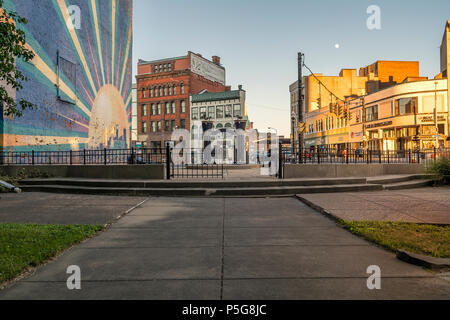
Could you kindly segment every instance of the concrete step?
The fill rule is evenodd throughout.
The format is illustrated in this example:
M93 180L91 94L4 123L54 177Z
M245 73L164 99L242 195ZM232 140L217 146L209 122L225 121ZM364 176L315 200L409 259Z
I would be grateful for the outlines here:
M387 190L401 190L419 188L427 187L433 185L434 181L432 180L425 180L421 180L407 181L403 182L388 184L383 185L384 189Z
M112 180L90 179L55 179L36 179L22 180L20 183L21 187L37 185L42 186L48 185L57 186L72 186L89 187L112 188L128 188L167 189L190 188L251 188L274 187L303 186L349 185L356 184L366 184L366 178L350 178L328 179L304 179L280 180L274 179L268 180L264 179L258 180L209 180L205 181L193 180L189 181L165 180L151 180L147 181L143 180Z
M425 179L430 177L430 175L424 174L414 174L412 175L393 175L389 176L373 177L367 178L368 183L377 184L392 184L420 179Z
M208 196L214 197L239 196L292 196L298 194L325 193L346 192L375 191L383 190L383 185L365 184L351 184L349 185L308 186L284 186L280 187L236 188L134 188L94 187L62 185L23 185L23 191L28 192L46 192L57 193L80 194L126 195L159 196L197 196L201 197Z

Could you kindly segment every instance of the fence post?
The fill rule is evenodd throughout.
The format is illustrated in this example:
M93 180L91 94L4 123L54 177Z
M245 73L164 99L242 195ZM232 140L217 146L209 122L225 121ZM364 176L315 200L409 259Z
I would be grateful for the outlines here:
M321 162L320 155L320 146L317 146L317 154L318 164L322 163Z
M434 147L434 163L438 162L437 161L437 156L436 147Z
M72 156L72 151L71 149L69 153L70 155L70 159L69 162L70 160L70 165L74 164L73 163Z
M279 179L283 179L283 166L284 162L283 161L282 144L280 141L279 146L279 160L278 177Z
M349 164L349 154L350 150L348 146L346 148L347 153L346 151L346 164Z
M135 163L135 158L134 147L132 147L131 150L131 165L134 165Z
M382 157L382 152L383 151L379 150L379 161L380 165L382 162L381 155Z
M104 148L104 164L106 167L107 163L107 150L108 149Z
M32 150L32 165L34 166L35 165L35 161L34 150Z
M166 176L167 180L170 180L171 178L171 154L170 145L168 142L166 145Z
M86 149L83 149L83 164L86 165Z

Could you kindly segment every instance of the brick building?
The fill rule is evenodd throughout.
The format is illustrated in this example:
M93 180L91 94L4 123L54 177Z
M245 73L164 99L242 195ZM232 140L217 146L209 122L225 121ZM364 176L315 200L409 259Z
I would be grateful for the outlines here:
M232 89L226 86L226 70L220 63L220 57L215 56L210 60L203 58L200 54L196 54L189 51L186 56L150 61L139 60L138 65L137 83L138 115L138 142L147 147L163 147L166 141L170 141L173 130L177 128L190 129L190 95L197 94L202 91L217 92L229 91Z

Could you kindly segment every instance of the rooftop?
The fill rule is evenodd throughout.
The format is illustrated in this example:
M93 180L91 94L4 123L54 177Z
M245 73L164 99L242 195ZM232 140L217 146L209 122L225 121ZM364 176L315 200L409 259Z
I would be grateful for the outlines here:
M157 60L147 61L140 59L139 61L139 65L150 64L163 62L177 60L185 59L189 56L178 56L180 57L176 57L161 59Z
M240 92L244 90L235 90L233 91L218 92L214 93L208 92L197 94L192 96L192 102L194 103L207 102L216 101L229 100L236 99L240 99Z

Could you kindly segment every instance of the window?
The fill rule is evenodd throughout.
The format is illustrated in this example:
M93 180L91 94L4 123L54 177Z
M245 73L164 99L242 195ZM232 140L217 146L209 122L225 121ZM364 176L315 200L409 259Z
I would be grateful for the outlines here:
M172 70L172 64L170 63L169 62L168 67L169 72L173 71Z
M223 119L224 117L224 106L217 106L216 115L218 120L219 119Z
M182 100L184 101L181 101L181 113L186 113L186 101Z
M167 96L168 94L168 88L166 87L164 87L164 96Z
M165 114L170 114L171 113L171 109L169 103L165 103Z
M146 91L144 87L142 90L142 98L146 98Z
M171 105L172 107L172 114L176 114L176 103L174 102L173 101Z
M241 109L241 105L239 104L235 104L233 108L234 108L234 117L240 117L242 116Z
M156 132L156 122L151 122L151 130L152 132Z
M230 105L226 105L225 108L225 117L228 118L232 118L232 106Z
M164 72L167 72L167 64L164 64Z
M160 63L159 68L159 72L162 72L162 65Z
M217 124L216 128L218 129L222 129L223 127L223 125L221 124Z
M147 122L142 122L142 132L143 134L147 133Z
M206 107L201 107L200 110L200 119L206 119L207 115Z
M170 125L170 121L168 120L166 120L165 123L165 132L167 132L171 131Z
M144 103L144 105L142 105L142 111L141 109L142 116L147 116L147 107Z
M150 96L152 99L154 95L153 88L150 88L149 92L150 90Z
M176 120L172 120L171 123L171 128L173 132L176 128Z
M161 128L162 130L161 125L162 125L160 120L159 122L158 120L157 125L157 132L161 132Z
M180 87L181 93L181 94L185 94L185 88L184 84L181 84L181 89Z
M399 99L395 101L395 115L415 114L417 111L417 103L418 99L417 97L414 97L410 98L405 98Z
M171 85L170 87L169 85L169 96L172 96L172 91L173 93L172 89Z
M157 114L160 115L161 115L161 105L162 104L158 103L157 108Z
M159 95L160 97L163 96L163 88L161 87L159 87Z
M368 122L378 120L378 105L374 105L376 106L373 106L366 108L365 112L366 114L366 122Z
M192 118L193 120L197 120L199 119L198 116L198 108L196 107L194 108L192 108Z
M157 105L153 104L151 106L151 115L153 116L157 114L157 111L156 106Z
M185 119L181 119L180 122L180 126L182 129L186 129L186 120Z
M215 108L214 106L210 106L208 109L208 116L210 119L214 119L215 117Z
M177 95L177 89L176 85L174 85L173 90L173 95Z
M158 71L158 67L156 64L154 67L154 72L157 73Z
M158 97L158 88L154 88L154 97Z

